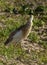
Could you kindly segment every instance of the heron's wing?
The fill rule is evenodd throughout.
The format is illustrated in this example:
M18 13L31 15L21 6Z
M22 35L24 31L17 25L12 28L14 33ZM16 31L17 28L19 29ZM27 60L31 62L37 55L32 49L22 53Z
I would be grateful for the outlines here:
M12 37L18 32L24 28L25 28L25 25L24 25L22 26L21 26L17 29L11 32L9 36L10 37Z
M6 45L13 40L13 38L16 34L18 32L21 30L22 32L22 30L25 26L24 24L23 26L19 26L21 27L17 29L10 33L9 37L4 44Z

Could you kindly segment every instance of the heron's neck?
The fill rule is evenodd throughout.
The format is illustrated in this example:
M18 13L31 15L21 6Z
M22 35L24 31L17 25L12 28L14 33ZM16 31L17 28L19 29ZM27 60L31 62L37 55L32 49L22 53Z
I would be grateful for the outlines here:
M30 18L26 24L27 27L31 27L33 23L32 24L33 19L33 15L31 15Z
M30 21L29 21L32 25L33 18L34 18L32 14L30 17Z

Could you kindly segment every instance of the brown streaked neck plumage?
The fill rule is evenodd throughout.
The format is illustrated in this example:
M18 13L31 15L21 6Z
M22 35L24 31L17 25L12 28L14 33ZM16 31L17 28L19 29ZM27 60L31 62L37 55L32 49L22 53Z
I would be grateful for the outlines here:
M34 16L32 15L30 15L30 22L32 23Z
M31 31L33 23L33 18L34 18L32 14L30 18L28 21L25 26L24 26L22 30L23 32L23 36L27 37Z
M31 27L33 23L33 20L34 16L32 15L30 15L30 19L28 20L27 25Z

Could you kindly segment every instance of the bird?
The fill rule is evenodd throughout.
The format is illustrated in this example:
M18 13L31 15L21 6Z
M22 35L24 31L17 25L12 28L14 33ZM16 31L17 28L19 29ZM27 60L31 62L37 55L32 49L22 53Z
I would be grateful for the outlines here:
M16 42L14 43L18 43L27 38L30 33L32 28L34 16L32 15L34 14L30 15L30 17L28 21L27 20L26 24L21 26L17 29L13 31L12 31L7 39L4 44L7 45L11 42L14 41Z

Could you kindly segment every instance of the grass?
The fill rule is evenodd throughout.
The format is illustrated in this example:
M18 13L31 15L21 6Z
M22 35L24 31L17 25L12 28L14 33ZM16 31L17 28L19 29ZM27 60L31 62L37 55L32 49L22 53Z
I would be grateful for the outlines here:
M10 4L11 3L11 1L9 2L9 4L6 4L8 2L4 0L4 1L2 0L0 1L0 10L1 10L1 12L3 11L4 13L7 13L3 15L0 15L0 23L1 25L0 25L0 55L1 55L1 57L0 57L1 58L2 56L4 56L3 60L2 59L0 59L0 65L7 65L7 63L9 63L10 62L10 64L8 64L9 65L11 64L11 65L17 65L16 59L20 60L22 62L26 65L27 64L29 65L29 64L32 64L33 65L32 63L35 63L34 61L36 61L37 65L42 65L43 64L45 65L47 64L47 41L42 41L42 39L39 37L44 34L44 33L47 34L47 33L46 33L42 31L43 26L47 25L47 22L46 21L47 21L47 15L46 14L44 16L42 16L42 18L39 19L38 17L34 18L34 21L33 21L33 27L32 30L34 31L30 33L29 37L28 37L31 40L31 43L33 43L34 44L35 43L35 44L38 44L41 49L41 45L43 47L44 51L39 50L39 52L37 52L37 50L33 51L33 50L30 50L30 53L27 53L26 50L23 49L21 46L21 44L18 44L15 46L13 44L10 44L10 46L7 48L5 47L4 43L8 37L10 33L12 32L12 30L14 30L20 27L21 25L24 25L27 22L28 16L26 15L27 13L24 15L22 14L22 15L19 15L18 16L13 13L13 8L16 7L18 11L18 10L21 11L21 8L22 8L21 5L19 6L18 4L17 6L13 5L14 2L12 4ZM43 32L42 34L40 33L40 35L38 33L40 31L41 32L42 31ZM4 12L7 8L8 12ZM45 11L47 11L47 8L45 8ZM16 61L14 63L12 62L14 60ZM39 30L40 27L42 28ZM6 60L6 62L3 61ZM16 0L16 2L18 1ZM10 14L8 14L9 12ZM11 60L11 62L9 60ZM10 59L13 59L13 60ZM4 58L6 58L4 59ZM15 1L15 0L14 1ZM23 2L24 2L24 1ZM20 7L20 8L19 7ZM23 13L23 12L22 12ZM23 16L22 15L23 15ZM8 17L7 17L8 16ZM43 29L44 30L44 29ZM41 40L41 41L40 40Z
M38 43L39 41L39 37L35 32L31 32L33 33L30 33L29 38L32 42Z

